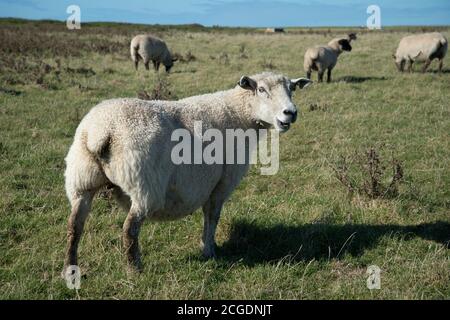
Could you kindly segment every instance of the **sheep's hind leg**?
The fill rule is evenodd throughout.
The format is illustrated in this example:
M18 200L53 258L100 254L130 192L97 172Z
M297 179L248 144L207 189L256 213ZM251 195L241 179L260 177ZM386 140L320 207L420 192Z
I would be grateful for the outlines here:
M323 71L319 71L318 76L318 81L319 83L323 82L323 78L324 72Z
M123 228L123 243L127 257L128 263L135 271L142 272L141 256L140 252L138 239L140 230L143 220L144 216L132 207L124 223Z
M203 244L203 256L206 258L213 258L216 256L215 251L216 246L215 237L216 230L220 215L223 203L219 197L212 195L205 205L203 206L204 220L204 227L202 240Z
M439 65L438 69L439 68L438 70L439 74L442 74L443 64L443 58L439 60Z
M113 189L113 195L118 204L125 212L129 212L131 207L131 201L129 196L125 194L121 188L117 186L114 186Z
M430 64L431 64L431 60L429 59L427 59L423 67L422 71L424 74L427 70Z
M63 272L62 276L65 277L65 273L68 266L77 266L78 262L78 258L77 254L78 246L83 230L85 222L91 208L91 204L95 193L94 191L86 191L80 195L72 201L72 211L68 223L67 238L68 236L67 244L67 248Z

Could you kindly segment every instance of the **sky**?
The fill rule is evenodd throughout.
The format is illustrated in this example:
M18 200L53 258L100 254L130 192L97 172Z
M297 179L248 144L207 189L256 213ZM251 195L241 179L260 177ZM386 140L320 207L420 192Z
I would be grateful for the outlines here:
M313 26L365 26L368 18L367 7L371 5L378 5L381 10L381 26L404 25L450 25L450 0L373 0L367 1L359 0L128 0L124 1L114 0L0 0L0 17L13 17L31 19L43 19L66 20L69 15L66 10L69 5L79 5L81 12L81 22L106 21L153 24L181 24L198 23L208 26L216 25L225 26L266 27Z

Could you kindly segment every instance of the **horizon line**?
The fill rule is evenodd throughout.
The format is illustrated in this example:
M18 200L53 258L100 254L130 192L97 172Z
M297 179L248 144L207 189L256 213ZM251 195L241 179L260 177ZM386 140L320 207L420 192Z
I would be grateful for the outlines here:
M343 28L357 28L370 30L366 26L362 25L326 25L318 26L296 25L290 25L284 26L280 25L254 26L226 25L205 25L197 22L185 23L181 23L179 24L175 23L171 24L151 23L143 23L119 21L108 21L89 20L80 23L83 24L95 24L93 23L102 24L100 23L139 25L144 26L196 26L204 28L237 28L250 29L273 28ZM16 20L36 22L54 22L63 23L67 20L51 19L32 19L17 17L0 17L0 20ZM387 24L383 26L386 27L450 27L450 24L447 25L443 24L391 24ZM371 31L379 31L383 29L382 25L381 29L373 30Z

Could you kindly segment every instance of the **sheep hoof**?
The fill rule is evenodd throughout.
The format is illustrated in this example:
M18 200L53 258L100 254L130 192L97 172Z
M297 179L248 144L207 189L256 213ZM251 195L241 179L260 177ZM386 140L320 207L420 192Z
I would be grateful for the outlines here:
M215 259L217 257L216 254L215 249L214 247L206 248L206 246L203 250L203 256L204 258L209 260L210 259Z
M72 265L64 265L63 269L62 270L60 275L63 280L67 280L67 277L71 275L73 275L77 273L80 275L80 270L78 266ZM70 271L69 269L70 267Z
M138 263L128 264L128 268L127 269L128 273L133 274L139 274L143 272L143 267L141 263L140 262Z
M128 271L131 273L140 273L143 271L143 267L140 256L140 253L136 253L132 254L129 253L127 267L128 265Z

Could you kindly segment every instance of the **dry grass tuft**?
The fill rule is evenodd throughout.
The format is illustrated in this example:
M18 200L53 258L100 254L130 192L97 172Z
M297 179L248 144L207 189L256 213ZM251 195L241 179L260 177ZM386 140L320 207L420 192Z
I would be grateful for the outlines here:
M347 190L350 195L356 194L365 195L371 199L380 198L393 198L399 195L399 186L404 177L403 167L401 161L396 158L393 151L390 158L379 156L384 147L379 148L371 147L363 152L356 152L351 156L340 156L339 160L332 166L334 172L336 177Z
M172 92L170 88L170 83L167 77L163 76L159 77L159 75L156 80L153 88L149 94L146 90L139 91L138 94L138 98L144 100L174 100L174 97L172 96Z

